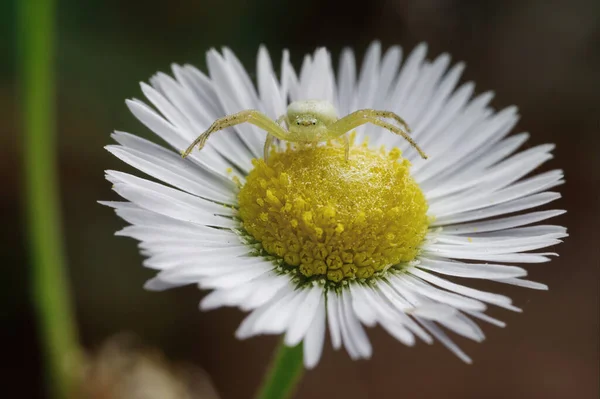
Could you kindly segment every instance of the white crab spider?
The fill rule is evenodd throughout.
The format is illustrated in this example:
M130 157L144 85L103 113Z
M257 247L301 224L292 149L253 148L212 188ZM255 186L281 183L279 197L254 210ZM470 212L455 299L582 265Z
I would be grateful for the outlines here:
M329 101L315 100L290 102L285 114L280 117L275 121L257 110L247 110L219 118L182 153L182 157L187 157L197 145L199 150L203 148L209 136L215 132L245 122L252 124L266 131L267 135L264 147L264 160L268 160L268 154L274 138L304 144L321 142L339 137L361 125L369 123L382 127L405 138L418 152L422 158L427 159L426 155L408 134L410 129L404 120L394 112L369 109L364 109L353 112L339 120L334 106ZM348 158L349 148L348 136L344 136L346 159ZM400 125L398 126L385 122L385 118L392 119ZM286 124L287 130L282 127L282 121Z

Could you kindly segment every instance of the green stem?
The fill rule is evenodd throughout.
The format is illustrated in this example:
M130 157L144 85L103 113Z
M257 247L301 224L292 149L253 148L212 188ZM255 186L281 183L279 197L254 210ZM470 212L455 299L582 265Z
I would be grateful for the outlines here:
M51 398L64 399L71 396L78 357L78 343L65 267L59 209L59 201L56 166L55 119L54 60L54 0L19 0L17 5L20 46L20 80L21 112L23 132L23 151L29 242L31 260L32 298L37 314L39 332L44 352L47 383Z
M282 399L291 398L295 390L296 386L300 380L304 369L303 364L303 351L302 344L292 347L286 346L282 341L277 349L269 370L256 397L258 399Z

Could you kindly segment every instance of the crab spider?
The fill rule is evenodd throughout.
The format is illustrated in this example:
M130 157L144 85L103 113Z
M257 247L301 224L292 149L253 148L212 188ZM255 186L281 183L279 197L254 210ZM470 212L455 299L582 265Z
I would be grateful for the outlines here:
M415 148L422 158L427 159L426 155L409 135L410 129L404 120L394 112L369 109L364 109L353 112L338 120L336 111L333 105L326 101L316 100L295 101L289 104L286 113L275 121L257 110L247 110L219 118L182 153L182 157L187 157L197 145L199 150L203 148L210 135L220 130L246 122L254 125L266 131L267 135L264 147L264 160L268 160L268 154L274 138L303 144L320 142L344 136L346 160L348 159L349 149L349 141L346 133L364 124L369 123L382 127L404 138ZM387 122L383 119L393 119L399 126ZM287 127L287 131L282 125L283 121Z

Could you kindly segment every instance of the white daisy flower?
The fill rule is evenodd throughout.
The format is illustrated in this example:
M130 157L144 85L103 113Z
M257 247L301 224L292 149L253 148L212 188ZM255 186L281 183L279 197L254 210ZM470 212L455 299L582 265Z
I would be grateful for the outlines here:
M256 87L242 65L229 49L207 52L208 75L189 65L172 65L173 77L160 73L140 87L153 108L136 99L126 101L135 116L169 145L170 149L121 131L112 135L118 144L106 147L112 154L161 183L116 171L107 171L107 178L125 202L103 202L131 225L116 234L139 240L145 266L159 271L144 287L154 291L190 284L212 290L199 304L202 310L234 305L249 313L235 334L241 339L260 334L284 334L288 347L303 342L304 364L309 369L318 363L328 329L334 349L344 347L352 359L369 358L373 350L364 328L379 325L404 344L412 346L418 339L430 344L436 338L466 363L472 360L447 337L444 329L479 342L485 337L473 318L503 327L504 323L484 314L489 304L520 312L510 298L453 282L455 277L490 280L534 289L547 289L546 285L524 279L527 270L512 264L547 262L554 253L536 251L557 244L567 235L564 227L537 223L561 214L562 210L531 211L560 197L549 189L564 183L561 169L528 177L533 170L552 157L553 144L542 145L516 152L530 135L522 133L507 137L519 118L515 106L496 112L488 105L494 94L488 92L475 96L473 82L457 85L465 64L450 65L450 56L444 53L432 61L426 58L427 47L422 43L404 58L401 47L392 47L383 54L379 42L371 45L358 72L352 50L343 50L336 75L328 52L323 48L305 57L298 75L284 50L280 73L275 72L266 49L258 50ZM256 109L274 120L285 114L289 101L320 99L332 103L340 117L364 108L396 112L412 127L412 137L430 158L425 161L405 139L371 124L355 129L348 161L338 142L309 147L279 144L266 163L262 158L265 131L244 123L213 135L201 151L194 151L184 160L179 154L217 119L242 110Z

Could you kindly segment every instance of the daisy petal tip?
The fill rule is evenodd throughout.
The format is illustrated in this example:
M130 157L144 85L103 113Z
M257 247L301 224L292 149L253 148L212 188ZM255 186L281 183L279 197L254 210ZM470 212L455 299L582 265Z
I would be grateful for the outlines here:
M168 290L168 289L173 288L173 284L167 283L157 278L153 278L151 279L146 281L146 282L143 287L145 290L150 291L156 292Z

